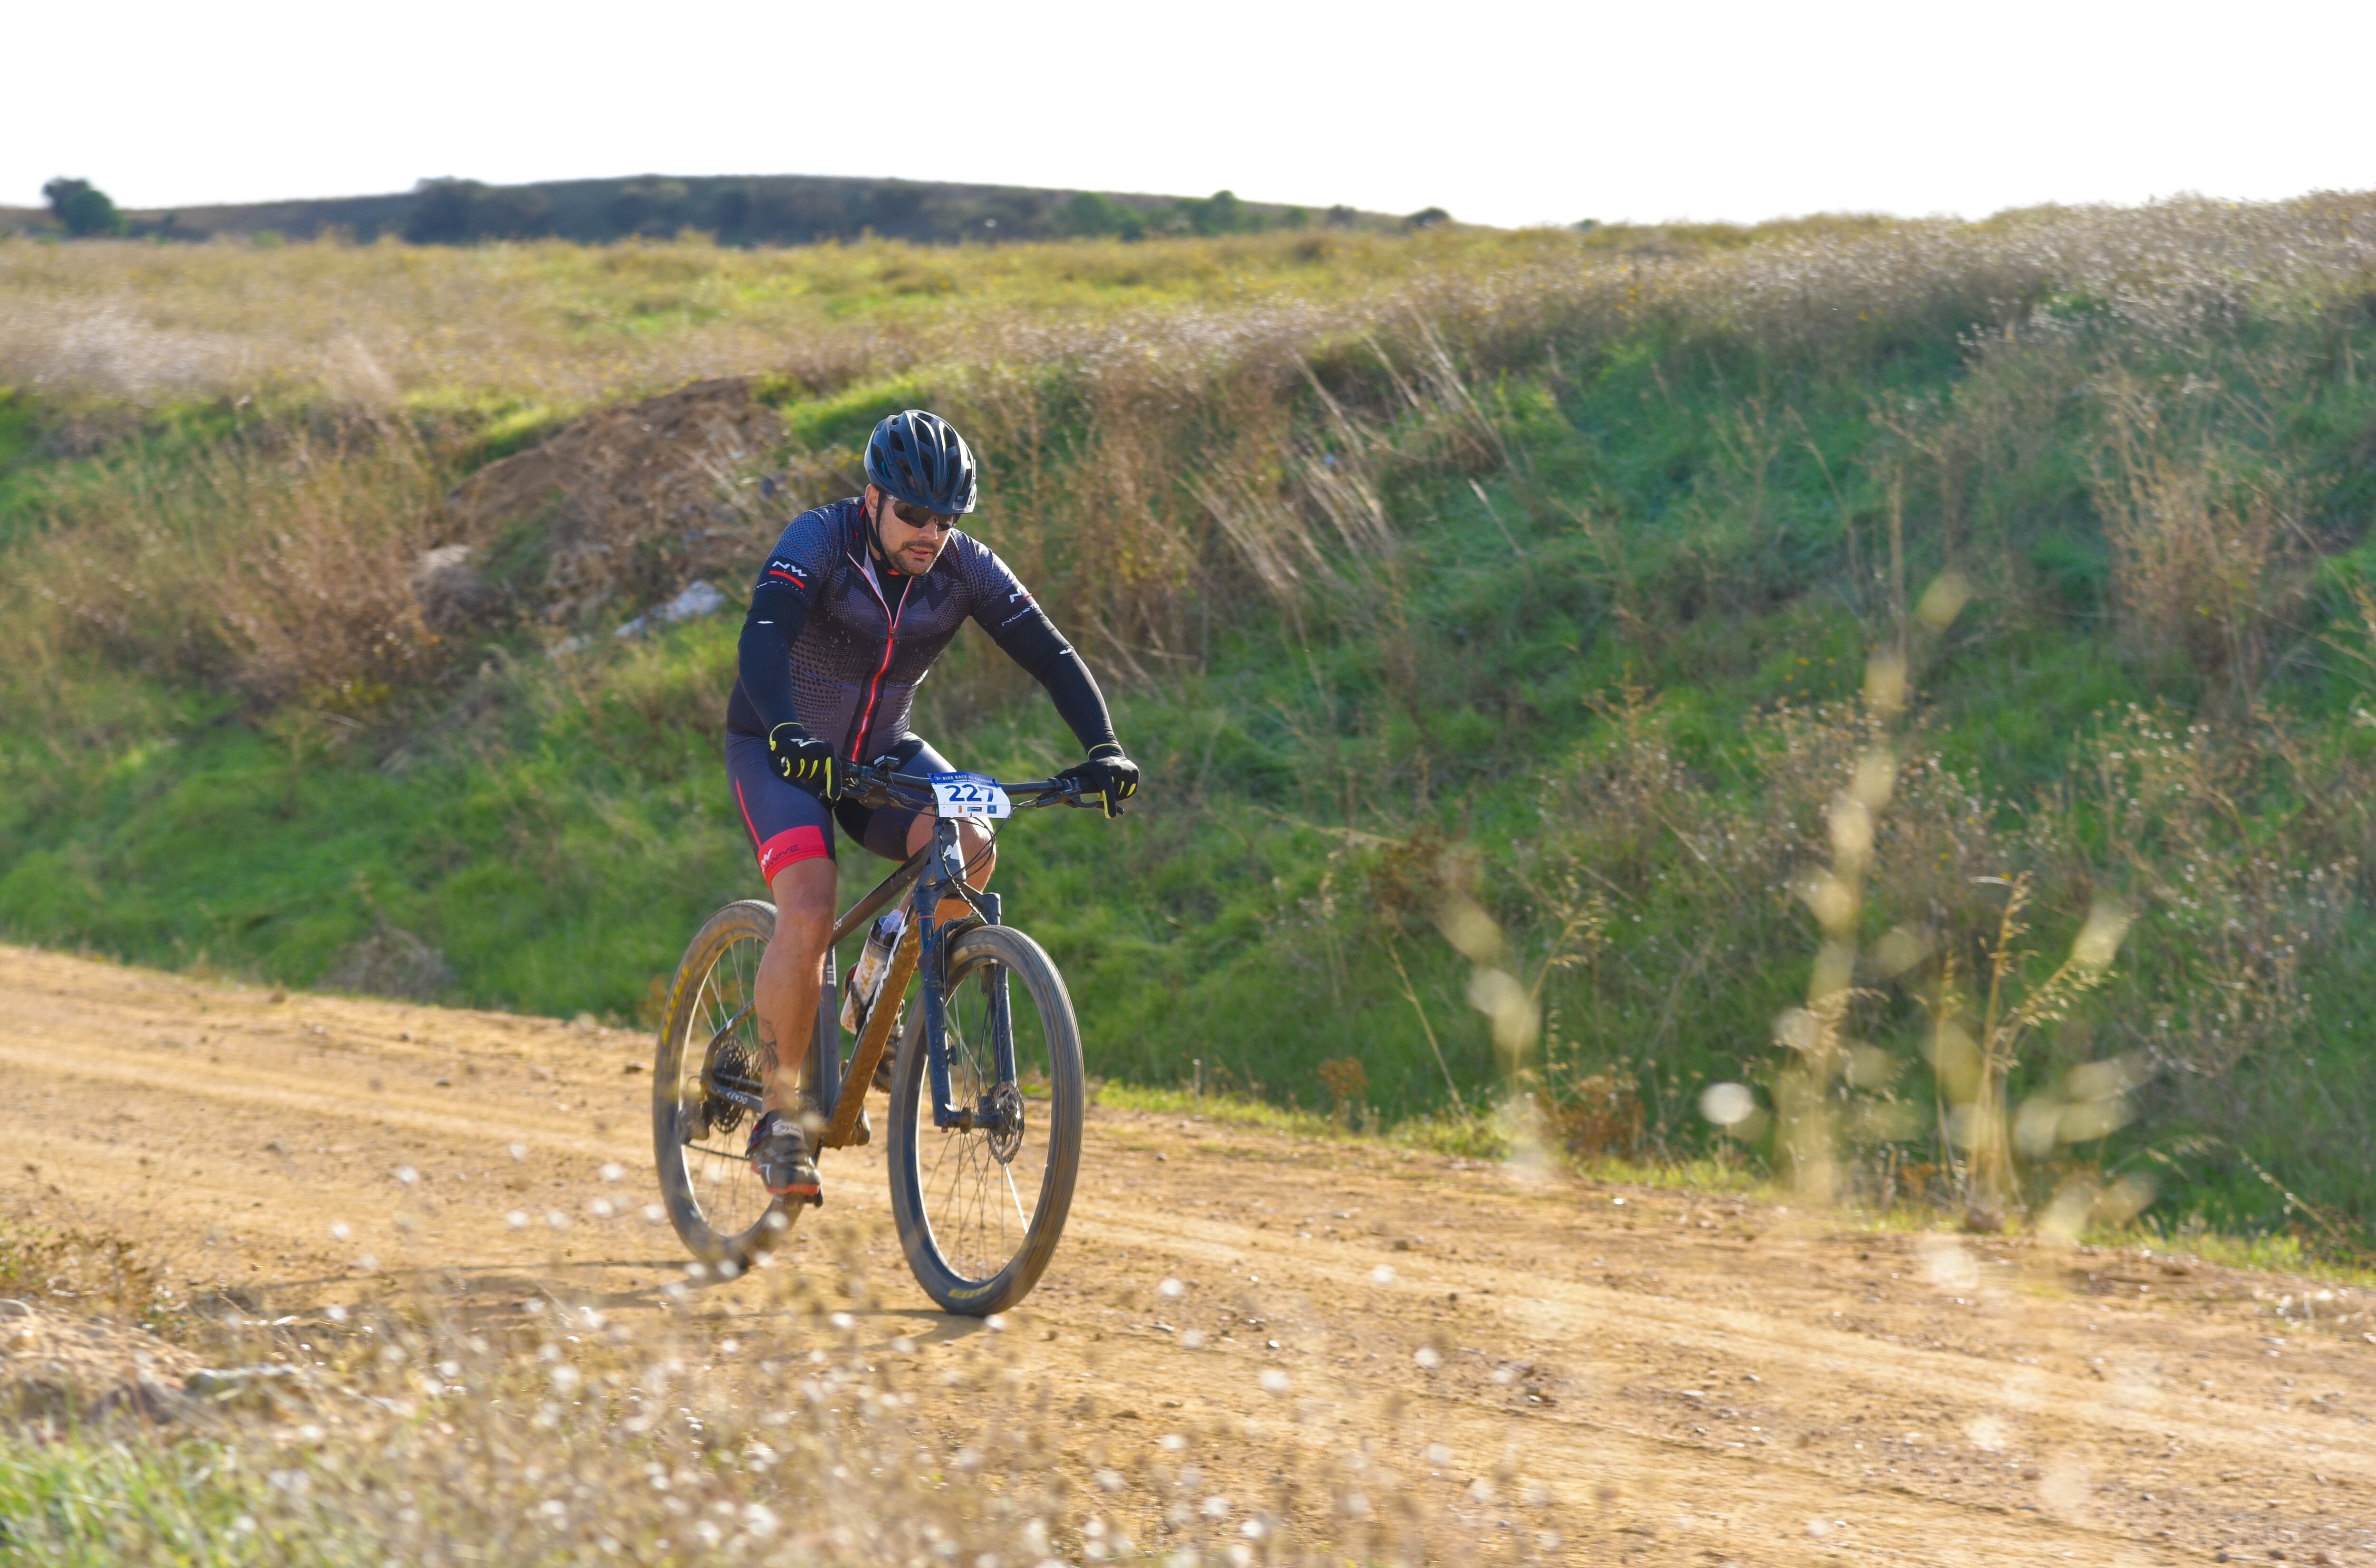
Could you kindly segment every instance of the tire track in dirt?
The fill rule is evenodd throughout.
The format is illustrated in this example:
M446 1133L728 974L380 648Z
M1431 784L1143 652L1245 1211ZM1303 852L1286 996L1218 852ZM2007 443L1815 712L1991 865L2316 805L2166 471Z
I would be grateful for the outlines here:
M1048 1280L1000 1334L932 1313L901 1265L875 1149L828 1157L829 1208L796 1229L778 1266L865 1281L861 1328L881 1355L1001 1359L1073 1414L1067 1474L1182 1433L1214 1484L1253 1495L1297 1455L1374 1455L1381 1488L1420 1498L1476 1538L1479 1556L1653 1562L2165 1563L2232 1551L2376 1562L2376 1350L2364 1292L2174 1260L2053 1250L2022 1241L1871 1230L1743 1198L1520 1174L1364 1142L1298 1138L1201 1119L1094 1110L1074 1219ZM683 1276L672 1235L637 1213L651 1196L643 1038L497 1015L264 992L0 946L0 1116L8 1213L121 1236L165 1253L189 1280L251 1290L291 1313L363 1298L433 1273L498 1312L523 1295L584 1296L632 1315ZM698 1290L695 1307L755 1334L798 1331L752 1281ZM2322 1329L2270 1310L2327 1289ZM587 1202L607 1194L625 1212L594 1222Z

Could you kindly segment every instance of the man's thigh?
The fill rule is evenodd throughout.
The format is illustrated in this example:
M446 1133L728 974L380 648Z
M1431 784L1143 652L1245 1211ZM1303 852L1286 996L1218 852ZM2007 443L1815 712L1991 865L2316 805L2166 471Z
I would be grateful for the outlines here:
M836 813L845 833L875 855L897 861L907 858L930 838L931 812L892 808L864 808L847 802ZM921 738L910 735L885 754L903 773L910 775L954 771L954 766ZM922 826L922 837L917 836L920 822Z
M787 867L819 860L830 869L836 849L833 811L813 794L783 779L775 772L764 739L732 733L725 748L729 782L740 818L746 826L763 880L772 888Z

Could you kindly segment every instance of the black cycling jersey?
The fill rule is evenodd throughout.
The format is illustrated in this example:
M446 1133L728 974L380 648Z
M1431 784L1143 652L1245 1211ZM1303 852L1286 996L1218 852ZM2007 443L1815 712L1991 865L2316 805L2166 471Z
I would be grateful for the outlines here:
M871 548L861 497L851 497L806 512L788 525L761 570L741 639L738 679L727 710L730 731L764 736L778 723L796 722L853 762L870 761L907 740L914 691L968 617L976 620L1002 648L1048 690L1061 715L1085 748L1115 742L1111 719L1094 678L1021 583L987 545L961 531L951 531L931 572L914 577L887 565Z

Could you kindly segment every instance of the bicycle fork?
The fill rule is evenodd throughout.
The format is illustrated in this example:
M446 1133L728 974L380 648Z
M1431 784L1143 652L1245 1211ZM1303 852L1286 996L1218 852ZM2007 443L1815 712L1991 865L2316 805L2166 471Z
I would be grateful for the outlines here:
M925 1037L934 1125L946 1130L1004 1132L1006 1117L998 1090L1016 1087L1016 1073L1011 1017L1008 972L1003 965L994 965L990 977L986 1023L995 1080L972 1106L955 1106L947 1033L947 928L962 922L942 922L928 917L922 935L927 982L922 988ZM988 924L999 924L1002 905L997 894L973 891L969 900Z

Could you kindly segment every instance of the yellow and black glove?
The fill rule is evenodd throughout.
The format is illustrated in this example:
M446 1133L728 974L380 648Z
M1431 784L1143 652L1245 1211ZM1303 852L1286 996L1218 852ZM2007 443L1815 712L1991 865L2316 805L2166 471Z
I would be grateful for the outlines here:
M789 722L777 725L767 734L771 763L781 778L829 803L838 800L842 782L838 761L830 743L809 736L799 724Z
M1092 748L1087 760L1064 770L1057 776L1082 795L1097 795L1102 798L1105 815L1109 818L1121 814L1121 803L1135 794L1140 781L1140 768L1117 744L1109 742Z

